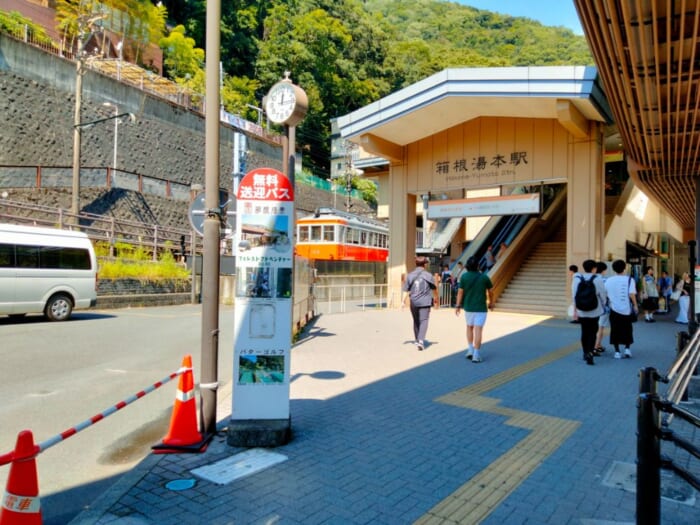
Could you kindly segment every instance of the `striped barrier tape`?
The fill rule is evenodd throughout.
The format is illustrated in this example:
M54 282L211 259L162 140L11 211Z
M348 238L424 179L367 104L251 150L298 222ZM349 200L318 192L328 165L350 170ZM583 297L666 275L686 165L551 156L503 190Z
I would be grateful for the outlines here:
M11 463L13 461L30 459L42 452L62 441L93 425L164 385L173 379L192 369L190 368L183 367L161 380L133 395L123 400L102 412L38 444L36 444L30 454L16 455L14 450L0 456L0 466Z

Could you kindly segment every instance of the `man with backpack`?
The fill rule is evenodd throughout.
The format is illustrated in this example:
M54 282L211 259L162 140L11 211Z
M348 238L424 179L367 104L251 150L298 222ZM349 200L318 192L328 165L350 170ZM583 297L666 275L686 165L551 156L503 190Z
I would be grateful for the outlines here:
M596 261L587 258L582 264L584 273L575 275L572 281L572 294L577 315L581 328L581 343L584 359L588 365L594 365L594 351L599 321L599 317L604 313L604 306L607 302L607 293L603 281L596 273Z

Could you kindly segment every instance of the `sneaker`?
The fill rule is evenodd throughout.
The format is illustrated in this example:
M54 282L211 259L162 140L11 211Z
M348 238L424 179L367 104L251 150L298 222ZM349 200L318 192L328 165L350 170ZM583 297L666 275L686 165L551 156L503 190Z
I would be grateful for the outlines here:
M417 346L419 351L423 351L425 347L424 341L417 341L416 346Z
M629 348L626 348L624 352L624 357L627 358L631 358L632 356L632 354Z
M466 359L471 360L473 359L473 352L471 350L467 350L466 355L465 354Z
M474 350L471 361L473 362L471 363L479 363L482 361L479 353L478 350Z
M621 355L619 351L616 351L614 355L614 358L617 359L621 359L622 356Z

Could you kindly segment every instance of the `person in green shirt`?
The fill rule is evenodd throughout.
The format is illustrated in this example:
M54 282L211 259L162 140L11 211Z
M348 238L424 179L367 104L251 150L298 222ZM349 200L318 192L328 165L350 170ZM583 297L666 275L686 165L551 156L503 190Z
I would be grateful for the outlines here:
M485 324L488 310L493 308L492 283L488 275L478 271L478 260L472 256L466 261L466 270L460 277L457 295L457 306L455 312L458 317L463 309L466 322L466 334L468 345L466 357L474 363L481 363L481 348L483 328Z

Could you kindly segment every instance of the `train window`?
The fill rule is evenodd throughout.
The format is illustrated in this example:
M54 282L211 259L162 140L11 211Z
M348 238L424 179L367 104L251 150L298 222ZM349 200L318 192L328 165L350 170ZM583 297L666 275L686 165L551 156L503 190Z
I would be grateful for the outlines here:
M346 236L346 227L344 226L338 226L338 234L337 238L339 243L344 243L347 241Z
M334 233L335 226L333 225L326 225L323 229L323 237L324 241L331 242L335 241L334 240Z
M314 241L319 241L322 239L321 235L322 231L322 227L319 225L313 225L315 226L311 226L311 240Z
M299 242L305 242L309 240L309 227L304 225L303 225L299 227Z
M358 244L359 242L359 231L353 228L350 228L348 237L350 242L353 244Z
M364 231L360 233L360 244L365 245L367 244L367 232L364 232Z

